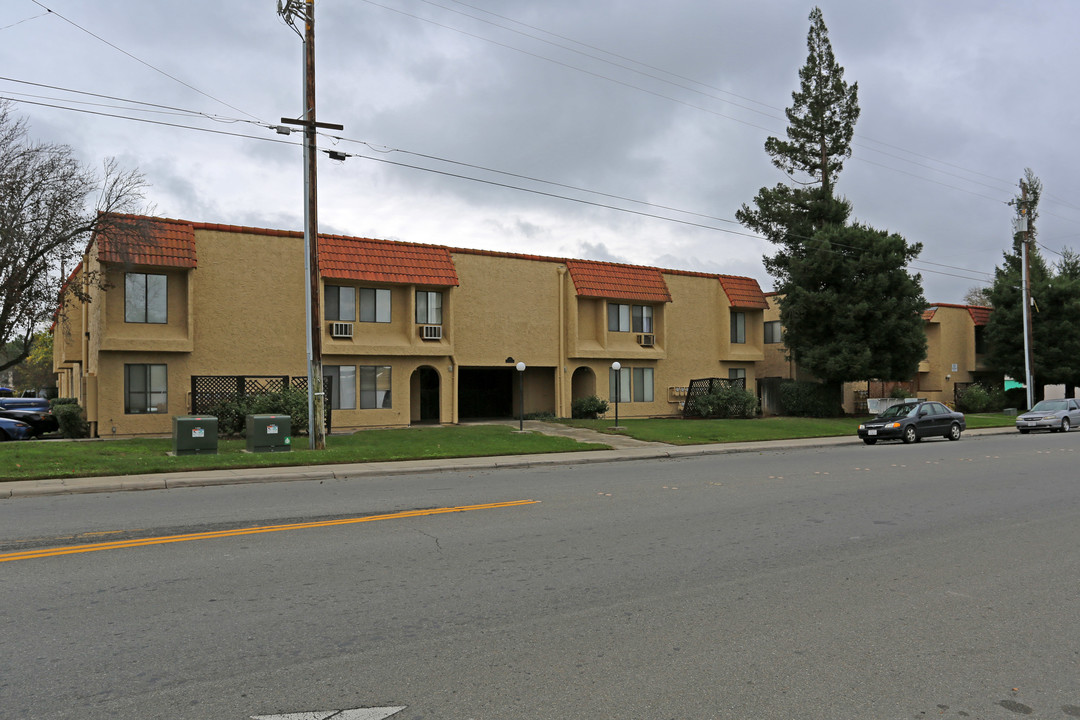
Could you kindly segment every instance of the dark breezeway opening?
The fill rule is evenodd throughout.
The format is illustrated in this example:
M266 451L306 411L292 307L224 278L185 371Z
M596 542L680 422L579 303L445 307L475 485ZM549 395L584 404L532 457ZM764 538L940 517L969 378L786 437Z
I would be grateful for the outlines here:
M503 368L458 368L459 419L512 418L513 414L517 370L512 367Z

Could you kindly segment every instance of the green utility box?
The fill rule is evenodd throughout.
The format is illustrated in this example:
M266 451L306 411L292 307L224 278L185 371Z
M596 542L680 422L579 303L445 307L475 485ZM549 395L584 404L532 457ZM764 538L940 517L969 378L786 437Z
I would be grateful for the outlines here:
M202 415L204 416L173 416L173 455L218 454L218 417Z
M291 451L291 419L289 415L272 414L246 415L246 450L253 453L262 452L278 452Z

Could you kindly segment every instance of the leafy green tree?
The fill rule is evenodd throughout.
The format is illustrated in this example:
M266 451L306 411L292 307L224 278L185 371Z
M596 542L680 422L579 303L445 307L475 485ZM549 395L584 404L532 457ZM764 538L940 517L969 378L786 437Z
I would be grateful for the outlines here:
M764 146L773 164L789 176L790 183L759 190L752 208L744 204L736 214L738 220L777 246L776 254L764 258L766 269L775 278L785 345L799 364L833 387L837 395L842 382L868 379L910 380L927 349L920 312L926 307L920 276L908 273L904 267L921 252L921 244L909 244L900 236L848 221L853 207L846 199L834 195L836 180L851 152L851 142L859 112L856 83L850 85L843 79L844 69L836 62L819 7L810 12L807 61L800 71L800 89L792 94L793 104L787 111L787 140L769 137Z
M32 348L24 362L12 368L13 382L17 390L34 390L55 385L55 376L53 372L53 338L51 333L41 332L34 335L31 342ZM17 346L16 342L11 345Z
M1037 321L1033 319L1033 328L1044 379L1049 384L1065 383L1067 396L1075 397L1076 388L1080 383L1080 255L1069 249L1064 249L1060 260L1054 263L1054 273L1038 300L1039 306Z
M20 363L31 353L34 335L49 321L56 310L65 272L73 270L91 234L114 217L111 213L134 211L142 197L143 179L137 171L122 171L114 161L106 161L102 176L80 164L69 146L28 142L26 121L13 117L7 104L0 101L0 347L13 343L16 351L0 362L0 371ZM68 291L87 301L86 288L104 280L84 273L85 284L69 283ZM92 197L97 199L97 208L90 208L86 203Z
M1027 192L1029 282L1032 296L1032 368L1035 396L1040 396L1042 385L1061 383L1072 386L1080 383L1080 257L1067 249L1057 265L1048 265L1036 242L1039 199L1042 193L1042 183L1030 169L1026 169L1024 182ZM1023 315L1023 234L1015 233L1011 251L1003 254L1003 263L995 269L995 280L988 293L994 308L985 331L988 348L987 362L994 369L1013 378L1023 379L1025 375ZM1019 196L1014 201L1018 211L1022 200Z

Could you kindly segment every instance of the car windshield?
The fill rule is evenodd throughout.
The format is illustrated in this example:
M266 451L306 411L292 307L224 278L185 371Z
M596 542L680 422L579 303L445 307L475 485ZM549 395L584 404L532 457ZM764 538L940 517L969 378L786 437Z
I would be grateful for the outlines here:
M899 417L906 417L918 406L914 404L898 404L889 407L879 416L884 418Z
M1066 402L1063 400L1045 400L1039 402L1032 407L1032 411L1050 412L1063 411L1067 409Z

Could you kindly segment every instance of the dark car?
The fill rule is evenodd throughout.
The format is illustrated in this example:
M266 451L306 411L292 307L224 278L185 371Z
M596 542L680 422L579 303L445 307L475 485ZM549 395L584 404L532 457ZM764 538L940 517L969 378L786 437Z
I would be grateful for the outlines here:
M49 408L33 407L31 408L7 409L0 409L0 418L6 418L23 422L31 426L34 437L55 432L59 429L58 421Z
M0 417L0 441L13 440L24 440L33 437L33 431L30 425L17 420Z
M965 416L961 413L951 410L940 402L917 402L891 406L875 418L859 425L858 436L868 445L873 445L879 440L889 440L898 439L906 443L916 442L925 437L943 437L954 441L960 439L961 434L966 428Z
M0 410L29 409L39 409L48 410L50 406L49 400L42 398L28 398L0 397Z

